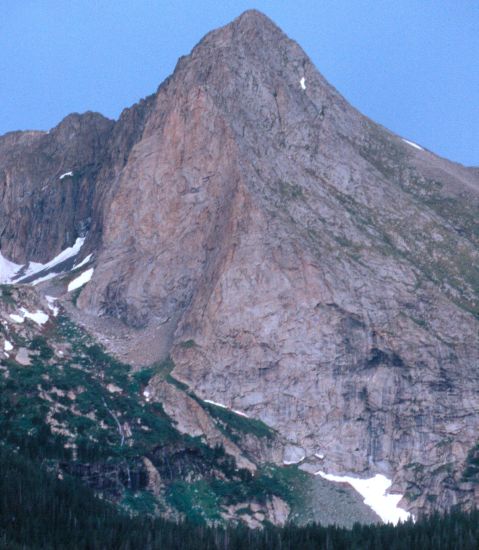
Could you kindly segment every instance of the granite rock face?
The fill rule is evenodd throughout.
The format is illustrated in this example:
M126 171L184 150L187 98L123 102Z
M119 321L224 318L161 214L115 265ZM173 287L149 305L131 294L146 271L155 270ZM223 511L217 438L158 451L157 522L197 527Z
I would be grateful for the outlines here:
M48 260L73 243L78 236L84 236L89 228L93 212L95 172L99 170L102 148L113 123L100 115L90 113L83 115L71 115L50 132L19 132L7 134L0 139L0 191L2 199L0 205L0 242L2 254L17 263Z
M151 99L147 98L130 109L126 109L116 123L96 113L74 114L68 116L57 126L48 132L33 131L8 133L0 137L0 249L3 255L16 263L23 264L29 261L44 263L75 242L76 238L88 235L88 241L84 250L95 250L100 243L105 194L114 189L116 176L126 162L130 149L141 133Z
M266 422L307 460L321 460L321 468L335 474L372 475L379 472L393 479L393 489L406 494L403 505L414 512L479 503L477 484L464 476L468 453L476 445L479 422L479 171L447 161L397 136L361 115L320 75L301 48L259 12L249 11L228 25L207 35L151 98L131 110L129 120L113 123L95 118L100 147L85 148L85 155L104 157L99 187L85 212L92 212L97 258L94 276L77 300L86 320L100 316L119 319L131 330L131 357L138 367L146 363L145 347L159 360L170 354L175 364L173 375L201 398L214 400ZM16 260L25 259L30 251L23 239L2 228L2 247ZM47 137L22 133L4 139L37 143ZM6 172L0 156L0 175Z

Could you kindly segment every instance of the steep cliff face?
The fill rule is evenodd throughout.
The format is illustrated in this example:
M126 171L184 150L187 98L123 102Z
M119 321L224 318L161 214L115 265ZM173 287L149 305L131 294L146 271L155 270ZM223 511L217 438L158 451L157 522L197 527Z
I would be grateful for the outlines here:
M84 115L70 115L50 132L18 132L5 135L0 139L0 191L2 199L0 209L0 246L3 256L22 264L28 261L45 262L75 242L75 238L86 236L94 216L95 196L95 182L104 157L105 144L114 123L98 114L88 113Z
M105 195L113 189L117 175L127 161L130 149L142 133L145 118L150 109L151 97L130 108L126 109L116 123L96 113L74 114L68 116L57 126L48 132L13 132L0 137L0 249L3 256L18 264L24 264L30 261L44 263L56 256L59 252L72 245L78 237L88 237L84 251L96 249L100 242Z
M104 241L93 283L82 294L79 304L88 312L118 317L132 327L145 330L159 356L171 351L176 367L173 374L198 394L247 412L271 425L318 463L314 453L326 455L320 467L336 473L383 473L394 478L395 487L406 493L414 510L475 500L471 485L461 483L464 463L478 431L478 243L479 183L476 172L447 161L392 134L359 114L321 77L302 50L258 12L248 12L228 26L209 34L178 66L174 74L159 91L142 139L135 146L106 212ZM138 347L136 359L141 364L143 346Z
M251 10L226 27L208 34L159 89L156 95L126 114L113 128L105 121L105 163L101 168L100 211L96 215L97 252L94 276L77 301L86 323L97 323L97 316L124 322L128 336L122 340L137 367L171 355L175 365L172 375L197 395L242 411L274 428L289 445L284 460L302 461L304 469L368 476L380 472L393 479L393 489L406 494L403 504L415 512L478 502L476 484L464 472L479 429L478 397L479 385L479 179L477 170L459 166L395 135L359 114L322 78L303 51L264 16ZM1 243L19 260L27 257L25 246L12 234ZM161 377L150 381L150 392L157 398L174 402ZM30 144L46 137L22 134ZM182 417L183 425L198 426Z

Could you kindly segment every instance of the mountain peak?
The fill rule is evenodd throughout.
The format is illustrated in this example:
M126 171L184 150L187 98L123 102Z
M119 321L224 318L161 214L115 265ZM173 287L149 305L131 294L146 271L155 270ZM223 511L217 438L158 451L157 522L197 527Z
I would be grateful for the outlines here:
M262 13L254 9L245 11L239 16L225 25L207 34L203 40L199 43L200 49L203 44L218 46L225 46L232 43L237 47L243 45L255 49L259 47L259 41L263 48L277 44L277 43L288 38L285 34L272 20Z
M268 26L278 28L272 20L267 16L261 12L255 9L251 9L244 12L234 20L233 20L232 24L251 27L264 26Z
M172 407L163 409L196 437L199 433L199 402L215 403L266 422L289 444L261 458L265 462L303 463L307 469L349 476L389 475L394 492L407 491L404 504L414 513L448 509L454 503L477 507L479 495L470 487L478 472L464 465L477 454L479 380L474 369L479 357L478 193L475 173L441 159L377 125L350 106L318 72L303 50L262 13L252 10L206 36L151 99L125 112L115 124L101 121L84 132L76 114L63 123L67 131L56 130L34 147L0 142L0 229L2 254L12 262L48 261L89 230L82 254L94 254L94 273L79 295L69 293L65 276L44 281L48 295L63 296L66 307L123 359L138 368L149 364L147 397ZM190 393L200 400L188 406Z
M180 82L179 89L185 89L197 84L207 85L210 93L221 96L221 103L224 103L225 97L231 95L237 98L239 93L245 99L248 94L241 91L246 87L250 92L255 91L246 83L252 79L251 83L256 90L258 86L270 91L277 88L282 80L283 84L293 79L292 87L297 88L307 69L315 70L308 57L298 44L292 40L267 16L256 10L248 10L226 25L210 32L195 46L190 55L181 58L175 71L176 82ZM259 93L247 100L248 104L252 101L257 104L257 95L263 95Z
M271 45L276 44L274 43L288 38L284 31L267 16L259 11L252 9L244 12L230 23L226 25L223 29L231 29L236 39L243 41L254 42L259 39L266 44Z

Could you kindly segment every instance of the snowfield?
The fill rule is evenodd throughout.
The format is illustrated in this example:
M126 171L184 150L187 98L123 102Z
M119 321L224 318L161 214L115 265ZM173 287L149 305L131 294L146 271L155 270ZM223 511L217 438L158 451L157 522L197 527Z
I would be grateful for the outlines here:
M386 494L393 481L378 473L373 477L368 479L364 479L347 476L340 476L318 471L316 474L330 481L350 484L354 489L364 497L364 503L368 506L386 523L391 523L395 525L400 521L405 521L412 517L410 513L398 507L398 503L404 496L400 494Z
M84 272L79 276L71 281L68 285L68 292L70 292L79 288L83 286L90 281L94 271L94 268L90 268Z
M24 322L25 318L28 318L35 322L36 324L41 325L45 324L49 319L48 315L40 310L35 311L37 312L32 313L24 308L20 308L20 314L10 314L10 318L15 322L20 324Z
M79 253L81 248L85 241L84 237L77 238L73 246L66 248L51 260L45 264L34 262L29 262L26 266L13 263L5 258L0 254L0 283L5 284L10 284L19 283L26 278L54 267L71 258L75 257ZM60 273L49 273L29 283L35 285L52 278Z
M23 278L45 270L50 269L63 262L75 256L79 253L82 246L84 244L85 238L77 238L73 246L66 248L55 257L51 260L45 264L30 263L26 273L21 277ZM35 284L36 280L32 283Z
M6 259L0 252L0 284L9 284L10 280L14 278L16 274L22 267L22 265L16 264Z
M24 317L20 315L15 314L11 314L9 315L12 320L17 323L23 323L24 321Z

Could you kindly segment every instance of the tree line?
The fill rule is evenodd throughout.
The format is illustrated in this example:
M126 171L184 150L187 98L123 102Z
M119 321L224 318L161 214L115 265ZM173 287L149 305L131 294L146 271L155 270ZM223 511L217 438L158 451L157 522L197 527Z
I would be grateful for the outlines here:
M425 518L415 523L407 522L394 527L390 525L356 525L350 530L333 526L325 527L314 524L303 527L288 525L282 528L267 526L262 530L250 530L243 526L213 527L201 523L177 522L145 516L133 516L97 496L73 478L58 479L37 462L22 456L8 448L0 446L0 548L11 550L193 550L394 550L476 550L479 546L479 514L476 510L468 513L457 512Z

